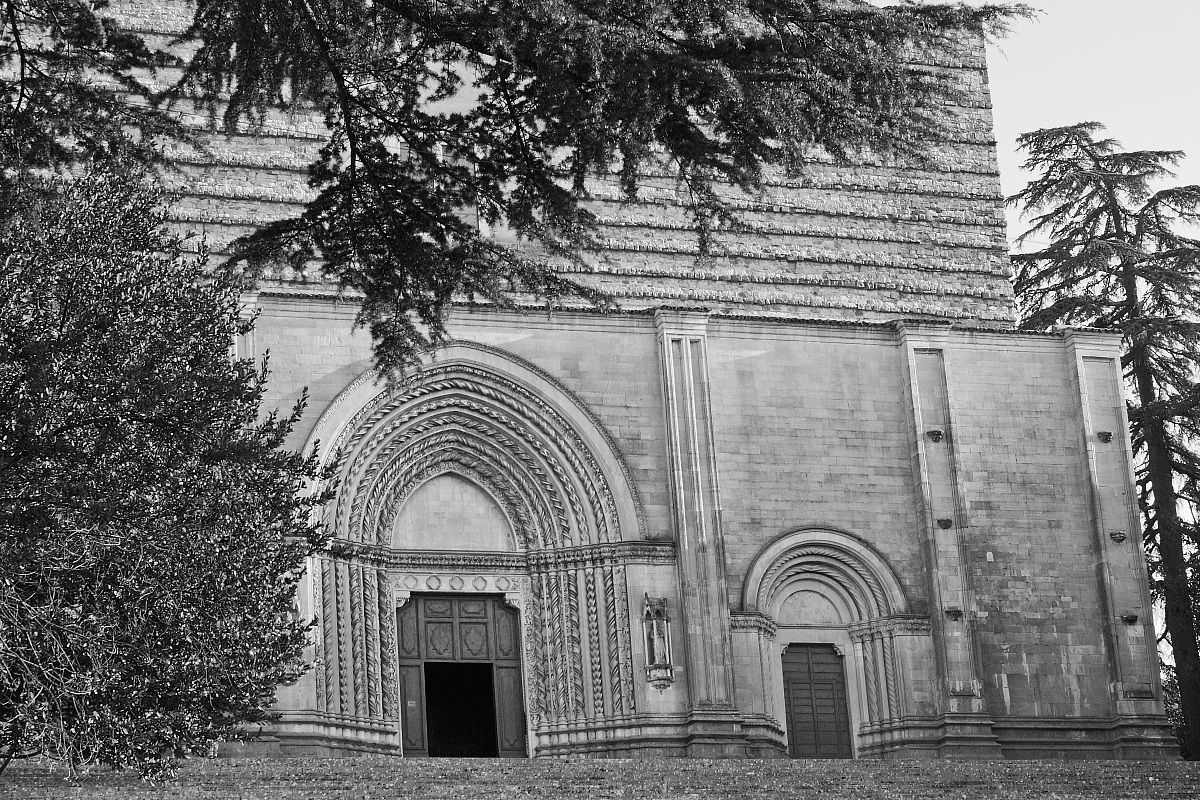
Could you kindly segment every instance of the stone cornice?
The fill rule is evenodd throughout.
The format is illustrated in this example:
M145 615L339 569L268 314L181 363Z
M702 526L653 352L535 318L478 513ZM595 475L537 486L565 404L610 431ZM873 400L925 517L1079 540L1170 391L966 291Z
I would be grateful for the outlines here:
M774 638L778 629L777 623L768 615L758 612L732 612L730 616L732 630L753 630L769 638Z
M884 633L915 635L930 635L932 630L931 620L927 617L915 615L892 615L885 617L864 621L850 625L849 630L852 637L861 637Z
M469 571L514 572L539 571L594 565L602 563L668 565L675 564L675 542L646 540L602 543L524 552L424 551L409 551L374 545L339 541L332 545L328 555L334 558L349 560L388 570Z

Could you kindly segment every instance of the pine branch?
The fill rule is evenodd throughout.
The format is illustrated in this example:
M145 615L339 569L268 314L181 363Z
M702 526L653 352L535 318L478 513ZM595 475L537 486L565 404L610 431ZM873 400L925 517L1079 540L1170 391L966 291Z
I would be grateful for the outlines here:
M1130 398L1128 412L1147 560L1155 574L1155 593L1164 602L1166 623L1177 666L1181 701L1187 725L1186 751L1200 757L1200 647L1197 642L1198 581L1195 562L1188 560L1184 540L1194 541L1195 527L1180 516L1185 507L1194 512L1200 478L1200 455L1196 451L1200 405L1197 367L1200 362L1200 322L1194 315L1200 304L1200 242L1180 233L1173 226L1196 222L1200 192L1193 186L1151 190L1152 185L1169 176L1183 154L1172 150L1123 152L1115 140L1094 138L1103 128L1095 122L1025 133L1018 142L1030 154L1025 166L1037 176L1009 200L1033 215L1029 234L1048 235L1054 242L1042 250L1014 256L1016 290L1023 313L1022 327L1042 330L1062 324L1117 326L1123 335L1122 365Z

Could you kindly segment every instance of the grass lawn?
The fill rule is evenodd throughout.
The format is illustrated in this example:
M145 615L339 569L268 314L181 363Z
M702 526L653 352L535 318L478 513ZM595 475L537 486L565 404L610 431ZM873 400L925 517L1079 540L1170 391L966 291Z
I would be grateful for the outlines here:
M710 761L675 759L633 760L551 759L527 760L450 759L403 759L373 756L337 759L222 759L187 761L176 781L159 785L146 784L134 774L98 770L76 783L48 764L13 764L0 779L0 798L42 799L93 798L132 800L139 798L200 798L247 800L442 798L449 800L510 800L566 798L622 798L626 800L688 800L694 798L753 800L760 798L954 798L985 800L992 798L1131 798L1200 800L1200 763L1168 762L1036 761Z

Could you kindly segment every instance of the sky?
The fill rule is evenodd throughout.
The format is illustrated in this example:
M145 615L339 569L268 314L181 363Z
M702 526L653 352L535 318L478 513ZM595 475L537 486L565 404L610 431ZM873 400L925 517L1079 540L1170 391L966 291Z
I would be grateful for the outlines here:
M1008 36L989 45L988 60L1001 181L1006 196L1017 192L1030 177L1019 169L1024 157L1016 151L1015 139L1021 132L1091 120L1105 124L1107 135L1120 140L1127 149L1179 149L1190 155L1178 165L1175 185L1200 184L1200 36L1200 0L1026 0L1042 12L1037 20L1016 22ZM1009 240L1025 229L1016 212L1009 210Z

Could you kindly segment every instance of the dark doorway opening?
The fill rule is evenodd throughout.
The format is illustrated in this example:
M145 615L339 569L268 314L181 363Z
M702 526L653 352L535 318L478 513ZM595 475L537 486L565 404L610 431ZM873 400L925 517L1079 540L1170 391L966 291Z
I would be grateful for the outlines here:
M401 745L405 756L476 756L525 757L527 753L521 665L520 621L518 612L496 596L467 595L415 594L398 611L397 643L399 663Z
M468 663L426 662L424 668L428 733L428 754L432 756L453 757L498 757L495 699L493 684L493 667L491 663Z

